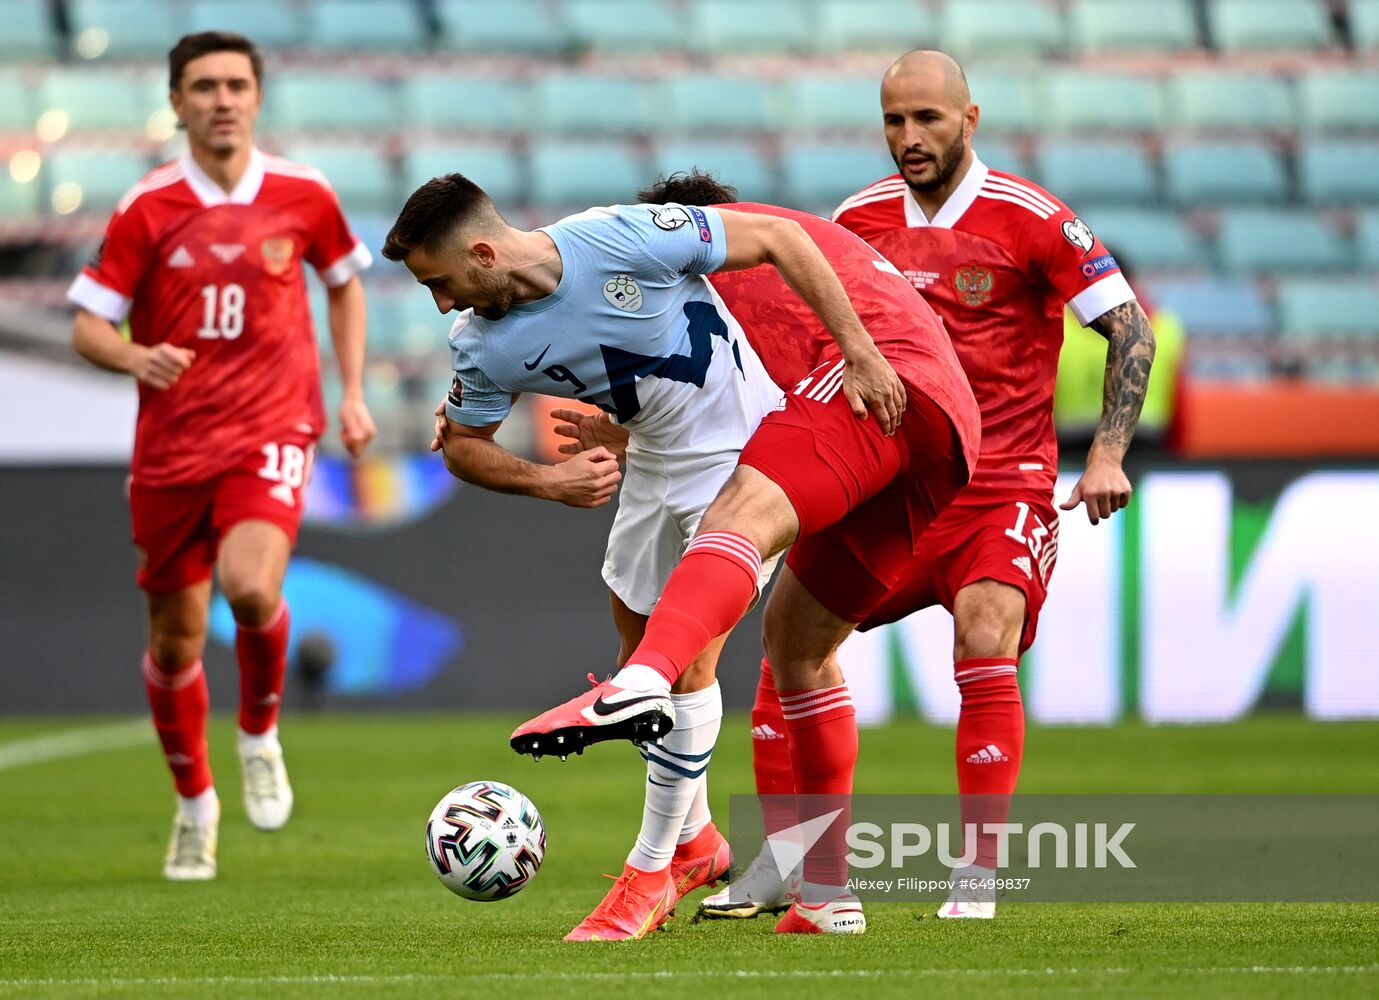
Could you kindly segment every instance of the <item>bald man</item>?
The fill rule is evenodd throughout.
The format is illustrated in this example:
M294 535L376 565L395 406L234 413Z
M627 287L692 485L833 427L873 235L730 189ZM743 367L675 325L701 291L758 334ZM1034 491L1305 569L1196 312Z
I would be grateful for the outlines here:
M915 50L899 58L882 78L881 105L885 136L899 172L867 186L841 204L833 220L866 239L902 271L942 317L982 411L982 442L977 472L958 497L927 529L908 577L860 627L889 623L936 603L954 614L954 668L962 700L955 749L965 822L1000 820L1018 777L1025 736L1017 676L1019 656L1032 644L1058 547L1058 515L1053 496L1058 460L1052 408L1064 307L1108 340L1103 411L1082 477L1060 509L1084 508L1093 525L1127 505L1132 489L1121 465L1140 413L1155 348L1152 330L1112 255L1077 216L1054 196L1026 179L986 167L972 147L981 116L960 66L943 52ZM765 672L752 716L756 773L781 779L757 784L759 793L789 794L788 740L755 736L788 732ZM995 837L979 837L970 877L975 891L956 891L940 910L940 917L991 918L996 904L986 881L994 877ZM771 907L778 886L736 886L735 893Z

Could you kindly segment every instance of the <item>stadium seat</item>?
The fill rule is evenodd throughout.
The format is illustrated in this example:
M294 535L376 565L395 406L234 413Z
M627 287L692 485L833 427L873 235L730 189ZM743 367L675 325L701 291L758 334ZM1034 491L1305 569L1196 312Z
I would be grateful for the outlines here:
M150 164L142 154L126 151L61 150L49 153L45 165L48 191L54 196L54 206L62 204L62 196L75 189L60 190L65 185L73 185L80 196L76 207L81 211L109 211L149 170Z
M552 8L543 0L505 0L501 4L488 0L438 0L435 9L443 30L443 43L447 48L478 53L499 52L543 54L561 51L570 47L571 39L563 24L552 15Z
M896 53L910 49L936 46L938 38L937 22L927 9L911 0L824 0L818 7L815 28L815 48L822 52L845 51L880 51Z
M749 142L703 142L670 138L656 146L652 163L655 174L663 176L696 168L711 173L721 181L736 188L742 200L770 202L778 197L772 168L757 148Z
M987 57L1018 55L1032 56L1045 55L1062 49L1064 45L1064 25L1053 6L1038 0L947 0L943 8L941 35L944 49L960 59L974 56Z
M1225 52L1292 49L1321 49L1333 43L1332 33L1322 4L1315 0L1214 0L1207 4L1208 21L1215 46Z
M1213 70L1169 74L1166 84L1168 116L1175 124L1204 129L1236 128L1249 129L1289 129L1294 125L1295 115L1292 91L1288 84L1277 75L1261 73L1224 73Z
M790 0L696 0L690 6L687 44L701 53L712 55L740 53L774 53L803 52L809 49L814 36L810 7Z
M1182 321L1190 337L1229 335L1261 335L1270 332L1274 326L1272 311L1253 280L1237 277L1212 277L1167 281L1152 281L1149 285L1153 299L1164 307L1173 311Z
M782 158L783 188L784 203L790 207L831 213L843 199L857 192L860 188L895 172L895 167L881 142L828 146L820 145L806 145L787 148Z
M797 75L784 84L782 97L783 109L779 122L787 128L865 128L880 130L879 80L873 75L811 75Z
M184 26L188 32L212 30L231 30L247 35L259 46L267 48L299 46L306 40L304 23L297 8L283 3L279 0L197 0L189 5Z
M1135 269L1184 270L1200 268L1205 264L1205 254L1201 241L1176 213L1161 210L1094 207L1086 211L1079 210L1079 214L1112 253Z
M423 23L418 5L410 0L315 0L308 7L308 38L313 47L329 51L379 51L416 52L430 47L430 38Z
M586 49L634 52L673 50L684 45L685 27L679 9L665 0L569 0L565 5L565 13L571 38L578 47Z
M1379 209L1371 209L1361 213L1358 224L1356 242L1360 265L1379 272Z
M1326 227L1314 213L1271 209L1235 209L1223 213L1217 241L1219 257L1223 267L1233 272L1346 270L1353 266L1353 253L1349 242L1333 229Z
M647 131L652 125L653 111L649 85L645 81L572 72L549 74L538 79L532 87L530 104L533 122L543 135L553 132L627 134Z
M352 74L296 72L284 75L266 88L266 123L270 127L285 130L338 129L361 130L392 130L398 126L399 114L393 91L386 85L369 77Z
M1161 126L1161 100L1157 81L1148 76L1075 70L1063 70L1050 73L1044 82L1046 124L1053 127L1074 130L1124 129L1149 130Z
M35 3L31 0L0 0L0 23L6 27L0 34L0 60L46 58L54 56L57 47L52 15L46 4Z
M1300 124L1309 129L1354 130L1379 130L1379 71L1333 71L1319 70L1303 76L1299 82Z
M1318 278L1292 278L1280 282L1277 295L1278 310L1281 330L1286 335L1324 334L1359 337L1373 337L1379 315L1379 289L1370 281Z
M433 128L515 131L530 127L530 92L526 85L487 76L459 76L425 73L408 76L400 83L399 103L411 124Z
M73 53L82 58L145 56L164 56L180 34L175 26L174 7L168 0L72 0L67 4Z
M776 96L768 83L752 78L680 76L667 80L662 88L659 126L665 131L682 132L687 129L753 131L780 126L783 122L776 110Z
M566 208L632 202L637 191L647 183L649 173L630 149L624 145L610 142L541 142L529 156L533 201L540 206Z
M33 109L40 118L49 111L65 114L70 131L97 130L114 130L143 133L151 113L166 107L166 80L104 67L52 68L43 77L37 89L37 97Z
M390 166L380 151L371 146L299 142L288 147L284 154L287 159L314 167L322 172L337 194L347 214L363 212L397 212L403 205Z
M15 179L8 170L1 170L0 175L0 221L21 219L39 214L42 190L42 175L23 183Z
M1349 8L1349 22L1351 38L1356 50L1373 50L1379 47L1379 0L1351 0Z
M526 190L521 159L508 148L489 145L437 145L415 146L403 159L403 194L408 194L432 178L455 172L464 174L484 189L500 207L512 204L522 199Z
M1307 201L1318 204L1343 204L1360 203L1379 204L1379 142L1374 141L1313 139L1302 144L1298 156L1299 177L1303 196Z
M979 129L989 132L1031 132L1041 122L1036 120L1036 107L1038 103L1038 83L1032 76L1018 70L977 68L967 72L972 99L981 109Z
M1283 162L1277 151L1261 143L1199 142L1172 147L1166 152L1164 162L1167 196L1176 204L1208 207L1220 203L1277 202L1287 194L1287 182Z
M1096 140L1065 140L1044 143L1035 157L1039 182L1059 199L1076 206L1100 203L1143 204L1156 200L1156 181L1152 165L1139 143Z
M1075 46L1086 52L1153 51L1175 51L1200 47L1194 13L1187 0L1075 0L1068 13L1070 36Z

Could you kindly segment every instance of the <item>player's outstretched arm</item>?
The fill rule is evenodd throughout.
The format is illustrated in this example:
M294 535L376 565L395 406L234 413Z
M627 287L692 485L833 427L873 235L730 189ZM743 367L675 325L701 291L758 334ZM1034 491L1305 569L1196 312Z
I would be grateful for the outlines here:
M774 216L747 214L720 209L726 240L726 260L721 270L745 269L767 263L773 264L787 283L814 310L837 343L846 363L842 388L855 414L863 419L868 409L875 413L885 434L894 434L905 408L905 388L887 360L881 355L852 306L843 285L821 251L798 222Z
M74 321L73 346L77 353L92 364L110 371L132 375L141 383L158 390L164 390L172 386L195 359L195 351L165 343L147 346L127 341L110 321L87 310L79 308Z
M362 283L356 275L342 285L328 288L328 319L342 386L342 399L338 415L341 441L352 457L359 457L376 435L376 427L364 400L362 383L365 355L366 333L366 302Z
M513 455L495 441L494 436L501 423L470 427L448 419L443 400L436 410L436 437L430 449L442 453L447 469L458 478L493 491L556 501L574 507L592 508L609 504L621 478L616 456L606 448L598 447L580 452L566 461L553 465L528 462Z
M1086 470L1061 509L1073 510L1079 502L1085 503L1089 519L1093 525L1129 504L1132 487L1122 468L1123 459L1135 430L1144 400L1155 351L1155 337L1148 319L1138 302L1132 300L1115 307L1089 324L1107 339L1108 347L1103 396L1103 410L1088 456Z

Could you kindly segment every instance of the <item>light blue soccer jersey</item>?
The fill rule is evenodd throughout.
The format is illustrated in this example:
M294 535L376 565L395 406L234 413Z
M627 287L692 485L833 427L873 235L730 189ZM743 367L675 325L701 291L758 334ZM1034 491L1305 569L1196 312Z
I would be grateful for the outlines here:
M561 254L563 273L555 292L535 302L514 305L501 320L488 320L467 310L456 319L450 335L454 380L445 411L451 420L470 426L486 426L505 419L515 393L534 392L580 400L599 406L628 428L635 446L652 452L703 453L740 446L780 396L734 319L703 276L720 268L726 257L722 217L710 207L633 205L591 209L544 228Z

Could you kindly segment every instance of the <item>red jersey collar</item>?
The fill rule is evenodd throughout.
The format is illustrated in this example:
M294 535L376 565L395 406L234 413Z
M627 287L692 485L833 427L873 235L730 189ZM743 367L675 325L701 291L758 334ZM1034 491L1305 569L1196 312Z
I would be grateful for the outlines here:
M181 160L183 172L188 184L204 206L209 207L222 204L249 204L253 202L262 185L265 174L264 156L257 147L252 147L246 170L232 191L227 193L208 176L197 163L190 152L183 154Z
M974 153L972 162L964 178L940 208L932 220L927 219L909 187L905 188L904 209L907 228L952 228L972 205L989 173L987 166Z

